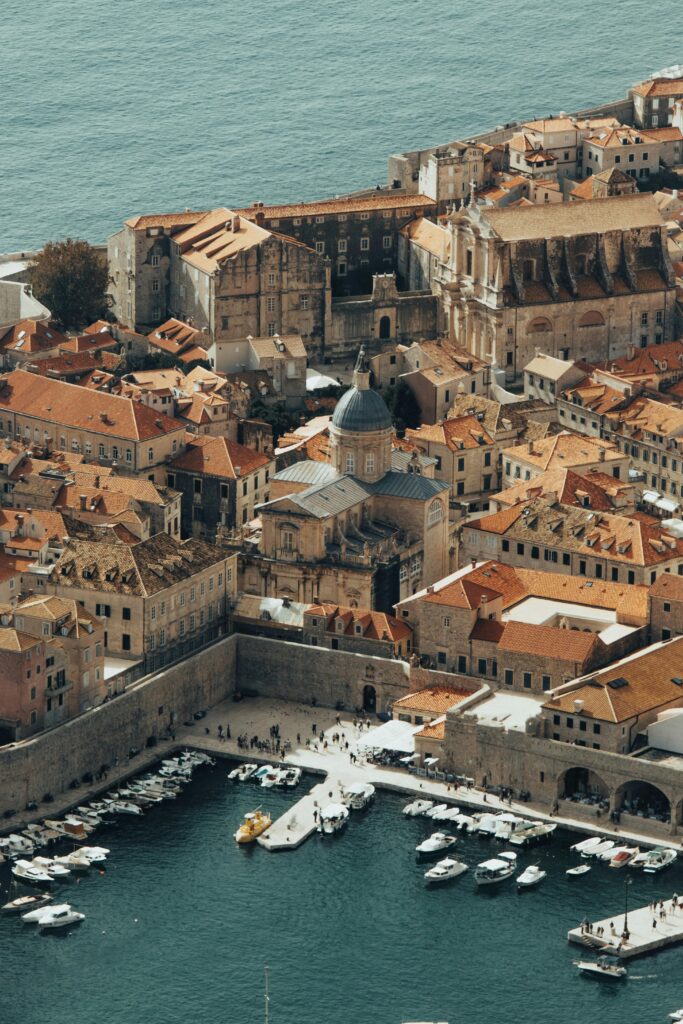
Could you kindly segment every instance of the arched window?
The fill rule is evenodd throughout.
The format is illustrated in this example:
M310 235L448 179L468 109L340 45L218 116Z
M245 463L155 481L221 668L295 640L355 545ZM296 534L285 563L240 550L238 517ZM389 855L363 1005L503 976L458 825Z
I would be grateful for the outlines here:
M353 452L347 452L345 458L345 472L348 474L353 474L355 470L355 460Z
M443 518L443 505L439 500L435 499L429 507L427 516L428 526L433 526L440 522Z
M538 317L530 322L528 330L529 333L542 333L552 331L552 323L548 318L542 317Z
M389 316L381 316L379 323L379 335L380 339L389 339L391 336L391 321Z
M604 318L600 312L596 311L591 311L582 315L579 321L579 327L604 326L605 322Z
M369 474L374 473L375 469L375 456L373 452L368 452L370 453L366 453L365 460L365 472Z

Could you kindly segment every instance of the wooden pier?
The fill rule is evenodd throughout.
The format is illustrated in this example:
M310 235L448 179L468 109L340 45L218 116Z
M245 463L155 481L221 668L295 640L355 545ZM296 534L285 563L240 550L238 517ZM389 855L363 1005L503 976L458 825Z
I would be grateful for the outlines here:
M624 912L605 919L591 922L591 932L578 927L568 931L568 941L582 945L596 953L618 956L625 959L649 953L678 943L683 942L683 909L673 908L671 898L663 900L666 917L661 918L659 907L653 909L647 906L628 911L627 920L628 939L621 938L624 932ZM596 934L599 928L603 930L602 936Z

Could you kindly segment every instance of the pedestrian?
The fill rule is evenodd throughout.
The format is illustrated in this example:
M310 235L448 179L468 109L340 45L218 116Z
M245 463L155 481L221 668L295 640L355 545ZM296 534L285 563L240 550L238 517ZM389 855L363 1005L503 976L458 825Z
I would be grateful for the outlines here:
M314 735L317 735L317 727L316 723L313 723L312 726L312 731Z
M336 717L336 724L339 725L341 721L340 714L337 714Z
M300 746L301 740L300 733L297 732L297 744L299 744Z
M657 924L656 920L654 917L652 923L652 928L656 930Z

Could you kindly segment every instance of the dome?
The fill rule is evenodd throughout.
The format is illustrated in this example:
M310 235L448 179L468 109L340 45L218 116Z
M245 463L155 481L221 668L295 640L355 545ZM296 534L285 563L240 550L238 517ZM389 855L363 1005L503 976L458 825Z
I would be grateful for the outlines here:
M384 430L392 427L392 421L390 413L384 401L378 393L370 389L360 389L354 386L345 392L335 408L332 420L332 424L338 429L356 432L368 432Z

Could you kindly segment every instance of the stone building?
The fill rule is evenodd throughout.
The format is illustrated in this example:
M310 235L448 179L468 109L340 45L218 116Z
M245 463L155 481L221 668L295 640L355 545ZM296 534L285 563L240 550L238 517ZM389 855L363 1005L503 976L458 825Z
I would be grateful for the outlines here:
M450 217L451 243L446 282L442 287L442 300L451 338L483 359L494 358L510 382L519 377L538 349L565 360L606 360L625 353L645 318L654 325L659 317L664 341L674 337L676 292L663 221L650 194L636 194L577 204L496 208L472 206Z
M333 301L331 332L326 338L325 354L333 359L348 357L362 345L373 353L388 342L410 345L415 340L436 338L438 331L438 308L437 297L428 289L413 291L399 291L394 272L373 276L371 295L338 297Z
M619 170L615 165L607 170L594 173L579 183L576 187L572 189L567 198L570 202L591 200L611 197L628 194L633 194L638 191L635 178L629 174Z
M519 480L532 480L536 476L555 468L570 468L580 473L596 470L611 473L617 480L627 480L630 462L628 453L622 453L613 442L591 437L584 437L566 430L551 436L535 440L531 439L524 445L506 448L503 460L503 486L509 487Z
M655 77L633 87L630 91L633 101L634 118L636 126L646 129L664 126L671 124L672 112L675 102L683 98L683 77Z
M182 451L186 429L184 424L130 399L88 390L75 385L31 374L23 370L16 370L0 378L0 433L6 437L26 440L51 451L56 450L78 454L95 459L105 465L119 465L130 473L145 471L151 474L168 458Z
M434 424L406 430L406 437L428 456L436 460L435 477L448 484L452 501L468 502L473 508L489 493L498 489L500 481L500 453L503 447L491 437L482 423L476 416L467 415L460 417L447 419Z
M665 573L657 577L656 581L650 586L650 613L651 635L653 640L667 640L675 636L683 636L683 579L679 576Z
M329 429L331 462L324 479L311 483L309 460L294 463L287 471L290 491L259 507L262 529L258 550L242 551L242 590L317 604L327 603L390 612L395 600L444 575L449 562L448 486L423 474L419 457L405 459L407 472L393 470L392 419L382 398L369 388L369 371L361 351L354 375L354 383L337 404ZM298 488L299 476L306 487ZM321 463L313 462L317 474Z
M562 505L551 497L547 499L537 497L462 525L462 558L495 558L515 566L532 568L542 566L550 571L593 579L632 584L651 584L661 574L667 572L683 575L683 540L673 532L649 520L622 513L596 512L589 509Z
M256 507L269 498L269 482L275 471L275 462L267 456L224 437L198 436L190 441L184 453L170 463L166 477L168 486L179 491L182 497L182 531L184 536L202 537L212 542L220 535L234 531L254 518Z
M642 181L659 172L660 167L670 163L680 163L683 137L678 129L666 130L666 137L662 138L655 132L644 131L626 126L619 127L592 133L586 136L583 146L584 156L584 173L588 177L597 172L610 171L613 167L626 172L636 179ZM669 138L669 131L679 138ZM668 160L669 152L673 159Z
M31 735L45 728L65 720L68 716L66 677L66 660L62 652L53 650L49 638L37 637L16 628L7 617L7 625L0 625L0 743L12 742ZM57 685L57 691L49 712L45 694L48 673Z
M411 653L412 633L410 627L390 615L380 612L329 604L310 605L304 613L303 642L313 646L382 657L405 658Z
M10 369L40 360L58 356L61 344L67 342L67 337L43 320L23 319L4 330L0 329L0 369Z
M536 356L524 367L524 394L529 399L538 399L550 405L555 404L558 394L573 384L577 383L585 378L585 371L570 361L559 359L537 350Z
M397 249L399 232L405 223L417 216L428 216L436 214L435 198L427 195L407 195L398 191L383 191L376 194L277 206L266 206L261 202L235 212L265 229L272 230L295 239L330 261L332 290L334 295L361 295L371 293L373 275L397 272Z
M434 150L420 166L418 184L419 193L436 201L438 214L444 213L449 207L457 209L469 195L474 182L476 189L483 188L491 178L492 169L490 163L486 160L484 147L474 142L455 142L448 146Z
M492 687L541 694L596 667L604 665L641 644L648 634L648 588L632 587L559 576L552 572L516 568L490 559L461 569L421 592L396 604L397 618L413 628L415 650L428 667L483 679Z
M87 611L101 621L104 627L103 645L108 656L128 659L144 659L158 651L168 657L181 657L225 631L228 599L234 592L234 558L213 546L195 538L180 543L164 533L137 544L109 543L71 539L53 568L48 589L59 596L77 601Z

